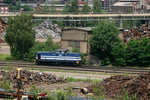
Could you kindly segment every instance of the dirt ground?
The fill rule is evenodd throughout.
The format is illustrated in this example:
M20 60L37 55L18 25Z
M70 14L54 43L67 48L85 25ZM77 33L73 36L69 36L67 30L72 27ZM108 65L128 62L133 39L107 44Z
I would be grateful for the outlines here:
M5 43L0 43L0 54L10 54L10 47Z
M83 82L72 82L68 83L58 83L47 85L48 84L43 84L36 86L42 90L44 90L54 92L57 90L57 91L60 90L66 90L71 87L72 89L72 93L77 96L85 96L80 92L80 88L83 88L88 86L92 84L91 83ZM25 87L25 91L29 91L30 87L26 88Z

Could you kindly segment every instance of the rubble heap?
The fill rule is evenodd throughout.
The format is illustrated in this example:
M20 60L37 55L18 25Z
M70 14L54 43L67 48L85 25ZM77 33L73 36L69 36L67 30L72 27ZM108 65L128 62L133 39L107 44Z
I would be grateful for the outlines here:
M59 77L56 77L55 75L43 73L42 72L38 73L40 72L34 72L23 70L21 71L22 83L24 87L27 87L31 85L36 84L38 84L36 85L41 84L46 84L61 83L65 83L66 81L66 80ZM7 76L7 80L11 80L10 81L13 87L16 87L17 85L17 71L9 72L7 75L5 71L0 71L0 81L4 80L4 76Z
M37 39L38 38L46 38L50 36L60 38L61 33L62 33L60 28L59 28L57 24L53 24L51 21L45 20L47 21L42 22L39 26L34 28L34 30L35 30L37 34L35 35Z
M7 24L5 21L0 18L0 41L2 41L1 38L4 37L5 33L5 29Z
M139 76L130 77L119 75L115 76L111 76L111 77L104 80L101 83L93 85L88 87L88 90L93 93L94 89L94 87L99 88L102 92L103 93L110 98L117 98L119 96L124 96L125 92L128 93L129 96L133 96L136 95L139 100L150 100L150 71L149 73L138 75Z
M138 28L130 30L125 30L123 34L124 36L123 35L124 41L124 43L127 43L129 40L137 38L147 37L150 38L150 28L146 27L147 26L143 26Z

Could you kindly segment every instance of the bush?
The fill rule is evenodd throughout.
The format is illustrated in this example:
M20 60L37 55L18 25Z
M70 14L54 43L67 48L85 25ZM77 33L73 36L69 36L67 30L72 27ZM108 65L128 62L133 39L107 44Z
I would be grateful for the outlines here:
M111 61L113 65L120 66L126 66L124 65L131 66L150 66L150 42L148 38L145 38L141 39L136 39L129 41L127 45L125 45L121 44L113 48L111 55L112 53L112 61Z
M29 49L29 52L25 54L25 56L24 60L33 61L35 59L36 53L36 52L41 51L55 51L53 50L57 49L61 47L57 44L54 44L51 37L49 37L45 43L41 43L37 42L36 43L33 47Z

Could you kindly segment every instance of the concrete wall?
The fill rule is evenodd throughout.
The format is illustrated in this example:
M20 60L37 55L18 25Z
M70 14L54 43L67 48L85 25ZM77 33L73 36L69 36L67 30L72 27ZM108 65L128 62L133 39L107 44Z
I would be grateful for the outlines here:
M74 40L79 40L77 41L83 40L87 40L88 39L87 36L88 36L87 32L73 29L74 30L69 30L63 31L62 37L62 41L63 39Z
M80 42L80 52L83 53L87 53L88 51L88 46L87 48L88 43L86 42Z
M61 39L62 39L61 42L61 48L64 49L69 49L70 50L74 48L74 47L69 46L70 42L74 42L78 44L77 42L79 42L79 47L80 45L79 49L81 53L83 53L88 54L89 52L89 43L88 45L89 37L91 37L87 34L90 34L86 31L76 29L72 29L70 30L65 30L63 31Z

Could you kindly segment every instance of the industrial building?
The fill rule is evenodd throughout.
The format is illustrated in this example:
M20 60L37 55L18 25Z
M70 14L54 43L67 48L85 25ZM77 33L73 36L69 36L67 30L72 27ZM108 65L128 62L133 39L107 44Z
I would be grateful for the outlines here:
M112 9L112 13L145 13L150 11L150 0L119 0L119 1L113 4Z
M9 9L9 6L6 4L0 3L0 13L8 13Z
M64 49L73 50L71 49L75 48L79 49L80 52L85 54L89 54L90 47L89 42L90 37L92 33L91 30L93 28L88 28L88 27L86 28L72 28L64 29L62 30L61 43L61 48Z

